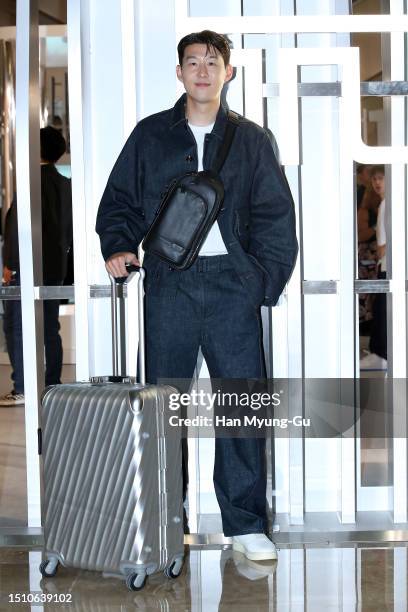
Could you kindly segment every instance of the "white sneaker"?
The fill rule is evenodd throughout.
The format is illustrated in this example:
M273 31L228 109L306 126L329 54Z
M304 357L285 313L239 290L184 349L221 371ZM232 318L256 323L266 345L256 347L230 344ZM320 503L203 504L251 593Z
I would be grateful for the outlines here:
M277 552L274 544L264 533L258 533L254 534L249 534L233 536L232 541L232 546L233 550L243 553L247 558L254 561L259 560L277 559Z
M7 407L23 405L25 404L24 394L20 394L12 392L11 392L1 397L0 398L0 407Z
M383 359L378 355L374 353L370 353L364 357L360 361L360 369L375 370L387 370L387 360Z
M232 556L237 572L242 576L252 581L255 581L275 574L277 568L277 564L276 560L271 560L267 563L264 562L266 561L258 562L250 560L240 553L233 551Z

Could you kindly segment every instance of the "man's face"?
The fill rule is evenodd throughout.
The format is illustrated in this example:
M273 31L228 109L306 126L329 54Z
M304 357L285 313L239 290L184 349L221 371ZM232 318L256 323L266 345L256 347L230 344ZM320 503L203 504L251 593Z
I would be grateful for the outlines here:
M371 178L372 185L373 189L381 198L382 199L384 199L385 195L385 184L384 175L381 173L375 173Z
M205 103L215 101L219 99L224 83L231 79L232 75L232 67L229 63L226 67L224 61L221 55L216 49L212 48L208 51L206 44L192 44L185 48L182 64L176 68L178 78L183 84L188 95L195 101L199 103Z

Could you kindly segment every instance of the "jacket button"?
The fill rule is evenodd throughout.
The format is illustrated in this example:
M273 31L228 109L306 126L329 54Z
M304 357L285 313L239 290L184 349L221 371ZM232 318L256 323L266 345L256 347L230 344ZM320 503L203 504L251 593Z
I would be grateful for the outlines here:
M191 162L193 161L193 157L191 155L187 155L189 156L185 156L187 157L185 158L187 162Z

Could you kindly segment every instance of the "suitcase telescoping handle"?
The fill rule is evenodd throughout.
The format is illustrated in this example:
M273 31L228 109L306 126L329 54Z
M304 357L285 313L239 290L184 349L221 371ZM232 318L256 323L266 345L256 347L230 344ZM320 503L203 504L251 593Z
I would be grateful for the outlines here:
M125 319L124 314L123 286L130 284L136 274L138 278L138 323L139 341L138 352L139 382L144 385L146 381L145 372L145 353L144 320L143 287L145 272L143 268L135 265L127 264L126 267L129 276L117 278L109 275L111 283L111 303L112 325L112 350L113 372L114 378L127 378L126 373ZM121 353L121 371L119 374L119 353ZM118 310L118 300L121 306Z

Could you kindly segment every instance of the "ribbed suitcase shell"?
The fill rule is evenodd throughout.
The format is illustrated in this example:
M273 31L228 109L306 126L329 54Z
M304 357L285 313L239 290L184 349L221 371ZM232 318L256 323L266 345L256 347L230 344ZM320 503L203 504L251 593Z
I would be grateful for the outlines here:
M179 427L170 427L164 413L169 394L176 391L173 387L122 383L74 383L47 388L42 401L42 452L45 490L44 519L45 550L47 558L56 557L63 565L115 574L141 570L149 574L170 566L173 560L183 558L183 548L181 445Z

